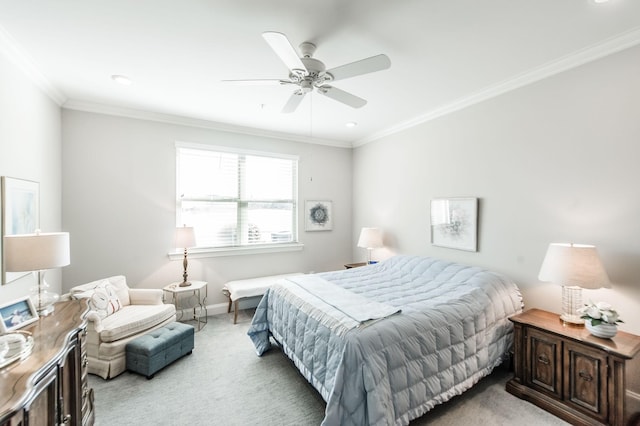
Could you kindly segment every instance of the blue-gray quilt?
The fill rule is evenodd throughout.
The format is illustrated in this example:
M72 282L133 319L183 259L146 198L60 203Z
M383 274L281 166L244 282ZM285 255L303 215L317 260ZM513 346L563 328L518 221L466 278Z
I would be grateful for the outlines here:
M283 279L267 291L257 309L248 333L260 355L271 347L271 335L304 376L319 392L327 403L323 425L406 425L435 406L467 390L501 363L513 343L512 326L507 317L522 311L522 299L516 284L502 275L482 269L432 258L412 256L396 256L378 264L346 270Z

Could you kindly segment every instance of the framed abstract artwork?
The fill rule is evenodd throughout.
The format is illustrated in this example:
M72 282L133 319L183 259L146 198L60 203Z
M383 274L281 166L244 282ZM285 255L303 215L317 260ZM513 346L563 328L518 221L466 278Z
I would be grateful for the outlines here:
M28 272L6 272L4 265L4 261L5 257L2 244L5 235L27 234L34 233L39 227L39 183L31 181L3 176L1 180L1 192L2 222L0 225L0 251L2 254L2 283L6 284L30 273Z
M468 251L477 251L477 232L478 198L439 198L431 200L431 243L436 246L444 247Z
M305 204L305 231L325 231L332 230L333 223L332 202L330 201L307 200Z

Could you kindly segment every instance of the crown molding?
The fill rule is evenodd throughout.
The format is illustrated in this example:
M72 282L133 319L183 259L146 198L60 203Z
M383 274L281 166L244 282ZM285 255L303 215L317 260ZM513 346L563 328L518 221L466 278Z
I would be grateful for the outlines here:
M0 25L0 51L15 65L38 87L58 105L61 106L67 99L56 87L52 85L46 77L38 69L31 58L26 52L4 28Z
M547 63L516 76L498 83L425 113L417 117L353 142L352 147L358 147L405 130L484 101L566 71L640 44L640 28L638 28L582 49L553 61Z
M93 103L70 100L52 84L40 71L26 52L4 28L0 25L0 51L15 65L38 87L58 105L66 109L76 110L181 125L269 138L344 148L354 148L403 131L525 86L640 44L640 27L585 48L478 91L429 111L419 116L352 142L317 138L259 129L173 115L109 106Z
M343 148L351 148L351 143L334 140L314 138L302 135L297 135L241 126L227 124L206 120L140 110L124 108L74 100L70 99L61 106L65 109L110 115L151 121L184 126L200 128L267 138L322 145Z

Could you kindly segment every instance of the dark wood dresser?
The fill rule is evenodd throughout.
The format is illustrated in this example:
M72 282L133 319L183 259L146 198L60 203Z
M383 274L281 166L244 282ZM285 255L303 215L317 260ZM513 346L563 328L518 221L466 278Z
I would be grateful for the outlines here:
M41 319L22 330L32 333L33 341L33 352L26 358L0 369L0 426L94 425L93 392L88 386L86 344L86 322L85 315L88 309L85 301L64 301L56 304L54 313Z
M640 337L619 331L613 339L603 339L593 336L584 327L564 324L556 314L536 309L532 309L510 318L514 325L514 377L505 385L508 392L533 403L574 425L640 425Z

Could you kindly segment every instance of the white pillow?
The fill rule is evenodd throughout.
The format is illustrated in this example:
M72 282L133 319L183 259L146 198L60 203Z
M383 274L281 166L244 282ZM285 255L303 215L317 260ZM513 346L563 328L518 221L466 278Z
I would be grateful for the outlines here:
M122 305L116 293L114 286L110 284L107 280L103 280L94 290L93 293L88 302L90 308L98 313L101 319L103 319L121 309Z

